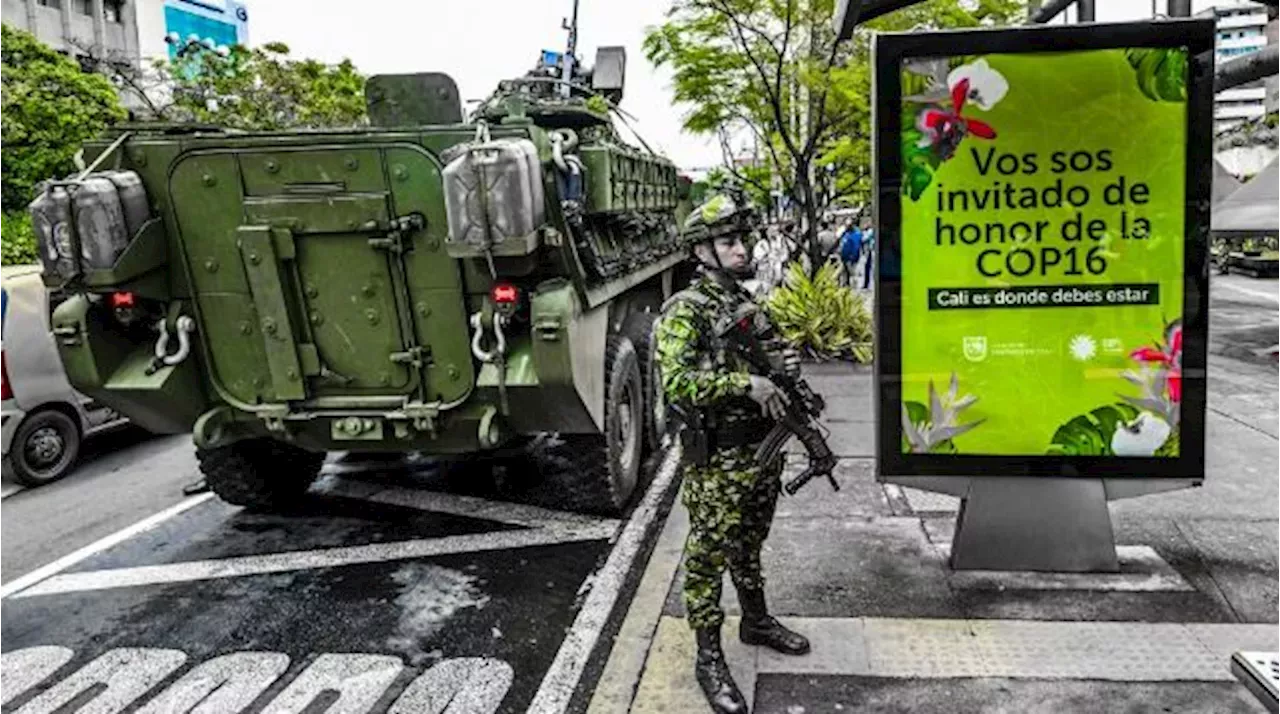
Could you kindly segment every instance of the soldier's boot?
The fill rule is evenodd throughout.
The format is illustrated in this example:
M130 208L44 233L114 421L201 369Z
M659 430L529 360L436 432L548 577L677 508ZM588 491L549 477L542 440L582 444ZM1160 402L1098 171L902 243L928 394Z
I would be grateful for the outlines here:
M695 676L712 710L718 714L747 714L748 708L744 697L733 679L721 648L720 626L694 630L698 649L695 660Z
M739 632L741 642L752 645L763 645L783 654L796 655L807 654L810 650L810 643L804 636L787 628L768 614L763 590L739 590L739 597L742 613Z

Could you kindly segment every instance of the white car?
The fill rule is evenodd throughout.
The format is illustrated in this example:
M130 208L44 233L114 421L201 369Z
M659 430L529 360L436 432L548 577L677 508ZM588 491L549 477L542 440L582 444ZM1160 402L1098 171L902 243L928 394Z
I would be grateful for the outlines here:
M39 486L66 476L76 462L83 439L87 435L125 423L125 419L112 410L95 404L87 397L73 390L67 379L50 329L48 293L41 280L39 266L4 266L0 273L0 387L2 394L2 443L6 474L22 485Z

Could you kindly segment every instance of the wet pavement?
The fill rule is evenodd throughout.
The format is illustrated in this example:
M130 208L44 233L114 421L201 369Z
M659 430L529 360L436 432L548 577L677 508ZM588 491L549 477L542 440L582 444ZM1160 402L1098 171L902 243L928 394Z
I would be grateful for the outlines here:
M40 578L6 579L3 613L4 710L26 713L68 711L91 700L96 713L132 710L175 712L267 711L272 712L526 711L534 701L542 711L563 711L579 686L591 686L593 653L615 625L615 604L625 602L673 493L673 461L650 458L639 504L620 520L557 511L534 489L516 502L501 500L477 479L429 464L331 463L305 500L285 514L250 513L208 496L189 499L184 510Z

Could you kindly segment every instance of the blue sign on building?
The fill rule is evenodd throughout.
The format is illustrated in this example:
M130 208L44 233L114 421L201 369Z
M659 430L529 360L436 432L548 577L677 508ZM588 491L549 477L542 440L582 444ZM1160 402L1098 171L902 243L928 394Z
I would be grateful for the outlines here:
M192 39L210 44L214 47L248 44L248 14L245 4L236 0L166 0L164 8L165 29L168 40L170 58L175 57L180 47Z

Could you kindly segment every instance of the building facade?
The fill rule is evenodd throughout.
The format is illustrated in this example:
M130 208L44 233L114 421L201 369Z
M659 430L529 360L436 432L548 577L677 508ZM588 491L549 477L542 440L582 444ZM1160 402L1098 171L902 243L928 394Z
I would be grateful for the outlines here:
M117 62L136 62L142 59L172 58L181 44L193 39L214 45L248 44L248 11L245 3L240 0L1 0L4 23L30 32L47 45L72 57L95 56Z
M1219 2L1197 14L1198 17L1214 17L1217 26L1215 60L1219 64L1260 50L1268 44L1275 42L1275 18L1269 15L1267 7L1258 3L1236 0L1231 2ZM1275 95L1276 76L1266 78L1218 93L1215 98L1215 130L1222 131L1267 114L1268 94Z
M138 57L140 53L136 0L2 0L2 10L5 23L28 31L56 50L73 57L98 56Z

